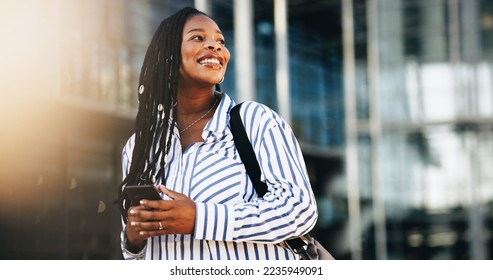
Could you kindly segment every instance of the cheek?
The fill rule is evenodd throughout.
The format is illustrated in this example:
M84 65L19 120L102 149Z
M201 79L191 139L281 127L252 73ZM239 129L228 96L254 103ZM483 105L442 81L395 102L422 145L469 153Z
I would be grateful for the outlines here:
M193 71L193 67L195 67L196 62L193 57L193 56L188 55L188 57L185 52L184 54L182 51L182 55L180 69L183 71Z
M225 51L222 52L224 52L225 64L224 66L228 66L226 65L229 63L230 59L230 54L228 50L226 48Z
M194 56L194 49L190 47L185 44L186 45L182 45L181 50L182 62L192 60Z

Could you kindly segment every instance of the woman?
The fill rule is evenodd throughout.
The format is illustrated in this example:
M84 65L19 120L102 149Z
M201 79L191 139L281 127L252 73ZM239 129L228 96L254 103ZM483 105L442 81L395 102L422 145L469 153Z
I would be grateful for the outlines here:
M192 8L186 7L163 21L155 33L145 57L139 81L139 108L136 120L136 132L128 141L123 150L122 159L124 178L122 186L132 185L153 184L162 192L163 201L142 200L140 206L124 207L129 221L124 217L121 237L124 259L298 259L297 255L280 243L284 240L307 233L315 225L317 218L317 209L299 146L288 124L269 108L256 102L245 102L240 112L244 124L262 169L262 178L267 183L269 190L262 198L258 198L234 144L229 125L229 112L235 104L229 96L216 90L224 78L230 55L219 27L209 16Z

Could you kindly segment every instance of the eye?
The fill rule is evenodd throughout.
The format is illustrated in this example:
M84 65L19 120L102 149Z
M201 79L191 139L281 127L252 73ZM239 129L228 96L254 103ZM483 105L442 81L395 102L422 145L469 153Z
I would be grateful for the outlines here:
M216 40L222 45L225 45L225 40L221 38L221 39Z
M195 41L202 41L203 39L204 38L200 35L195 35L191 37L190 40Z

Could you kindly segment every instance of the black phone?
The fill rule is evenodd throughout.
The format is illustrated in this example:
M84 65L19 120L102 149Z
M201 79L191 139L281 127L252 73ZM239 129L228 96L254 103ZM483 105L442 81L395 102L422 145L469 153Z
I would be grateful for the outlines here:
M137 185L133 186L126 186L123 191L125 198L130 199L132 207L140 204L140 200L144 199L151 200L161 200L162 198L158 191L156 190L155 186L151 185Z

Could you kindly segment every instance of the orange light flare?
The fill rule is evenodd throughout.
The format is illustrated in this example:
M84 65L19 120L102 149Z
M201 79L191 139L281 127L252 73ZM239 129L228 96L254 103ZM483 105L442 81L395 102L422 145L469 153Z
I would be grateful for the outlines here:
M58 94L59 88L58 76L60 56L58 54L60 41L60 0L1 0L0 5L0 130L0 203L1 210L25 201L26 193L32 194L32 190L21 188L32 184L28 180L34 180L42 174L35 174L32 162L36 159L36 155L33 151L44 149L41 139L49 133L45 128L49 125L46 121L50 111L47 100L52 96ZM7 214L7 210L2 213Z

